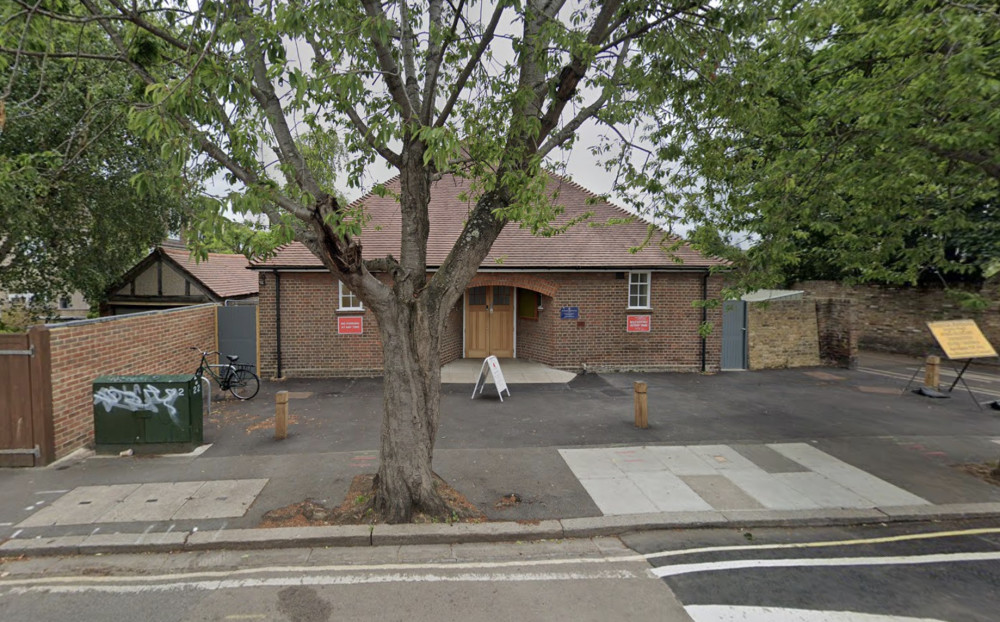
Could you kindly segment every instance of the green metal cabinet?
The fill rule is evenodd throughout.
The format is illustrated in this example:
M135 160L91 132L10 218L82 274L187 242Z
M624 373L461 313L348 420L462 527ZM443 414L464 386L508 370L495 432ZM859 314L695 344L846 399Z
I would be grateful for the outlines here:
M133 376L103 376L96 379L93 384L95 443L99 449L135 448L139 452L142 448L155 449L187 448L201 444L203 440L203 414L202 385L194 375L137 375Z

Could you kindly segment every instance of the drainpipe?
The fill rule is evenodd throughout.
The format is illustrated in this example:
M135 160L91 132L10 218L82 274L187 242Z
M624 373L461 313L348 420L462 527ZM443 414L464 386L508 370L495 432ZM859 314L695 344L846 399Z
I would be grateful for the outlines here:
M708 281L710 273L707 269L703 276L702 285L702 299L703 300L701 321L703 326L707 319L707 303ZM701 372L705 373L707 369L706 350L707 340L705 336L701 336Z
M276 336L276 351L277 367L276 374L277 378L282 378L282 358L281 335L281 316L280 293L280 271L273 271L275 278L275 304Z

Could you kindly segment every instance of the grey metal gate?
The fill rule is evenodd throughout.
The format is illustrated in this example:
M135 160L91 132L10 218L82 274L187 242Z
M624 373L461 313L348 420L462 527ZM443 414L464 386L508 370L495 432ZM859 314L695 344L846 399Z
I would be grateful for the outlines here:
M219 350L223 355L234 354L239 356L239 362L257 365L258 361L257 326L257 305L235 305L218 307L217 311L218 329L218 344Z
M747 303L743 301L730 300L723 303L722 351L721 366L722 370L747 370Z

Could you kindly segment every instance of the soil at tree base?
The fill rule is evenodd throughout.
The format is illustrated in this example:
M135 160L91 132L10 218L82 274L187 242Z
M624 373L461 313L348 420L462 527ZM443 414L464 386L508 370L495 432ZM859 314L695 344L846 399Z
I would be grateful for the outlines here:
M985 463L975 463L954 465L956 468L977 478L993 485L1000 486L1000 468L997 463L991 462Z
M308 498L300 502L270 511L264 514L257 528L294 527L336 525L366 525L380 522L371 509L371 502L374 492L374 474L363 474L354 477L343 502L338 507L328 508L314 499ZM431 516L416 511L411 522L416 523L458 522L478 523L487 521L486 515L463 495L445 482L439 479L436 484L437 489L450 509L450 516Z

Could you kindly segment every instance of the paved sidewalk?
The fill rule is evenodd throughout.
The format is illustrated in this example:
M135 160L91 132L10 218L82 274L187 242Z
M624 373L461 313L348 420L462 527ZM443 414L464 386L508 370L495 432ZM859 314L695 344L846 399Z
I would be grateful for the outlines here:
M469 400L470 385L447 385L443 391L443 416L434 469L486 513L491 522L480 524L385 525L288 529L254 529L264 512L312 497L331 507L342 500L354 476L375 471L381 401L378 379L268 383L256 401L217 403L205 427L211 445L191 454L154 457L79 456L44 469L0 470L0 555L123 551L495 541L612 535L652 528L838 524L1000 515L1000 489L967 475L952 465L1000 457L1000 416L990 409L978 410L970 399L927 400L899 393L899 378L860 371L808 369L701 376L696 374L620 374L579 376L567 384L514 385L511 398L501 404L494 394ZM287 441L273 440L273 393L280 388L292 392L293 425ZM650 430L632 427L631 382L640 379L649 383ZM513 492L521 501L512 505L500 501Z

